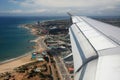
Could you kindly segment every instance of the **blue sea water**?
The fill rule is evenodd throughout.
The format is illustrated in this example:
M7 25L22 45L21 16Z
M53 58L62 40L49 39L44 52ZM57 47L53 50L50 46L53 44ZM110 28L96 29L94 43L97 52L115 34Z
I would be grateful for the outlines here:
M35 38L36 36L33 35L26 29L18 27L19 26L22 24L30 23L34 23L38 21L43 21L47 20L60 19L67 18L65 17L0 17L0 61L2 61L17 57L22 55L28 52L33 50L32 47L35 44L28 42L31 40Z

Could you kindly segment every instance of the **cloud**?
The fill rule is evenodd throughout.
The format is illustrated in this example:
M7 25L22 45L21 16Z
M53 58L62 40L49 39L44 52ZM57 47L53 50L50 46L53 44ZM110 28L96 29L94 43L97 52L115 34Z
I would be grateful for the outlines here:
M47 11L47 9L36 9L38 10L29 11L32 13L36 12L37 13L42 13Z
M86 7L101 6L114 5L120 3L120 0L113 0L115 1L111 0L25 0L23 1L11 0L11 2L20 4L22 6L28 6L26 7L31 6L37 6L52 7Z
M8 2L17 3L17 1L15 0L8 0L10 1Z
M24 11L20 10L9 10L5 11L0 11L0 13L22 13Z
M13 10L9 11L9 13L22 13L24 11L20 10Z
M9 13L12 14L10 13L19 14L26 14L30 13L28 14L38 13L42 13L46 12L46 9L37 9L35 10L30 10L26 11L22 10L12 10L4 11L0 11L0 13Z
M107 14L113 14L117 12L115 11L120 12L120 7L118 6L120 6L119 2L120 4L120 0L113 0L115 1L111 0L10 0L10 2L19 6L23 8L21 9L26 12L23 13L27 12L25 13L36 13L34 12L38 13L47 12L53 14L51 13L58 14L66 14L66 12L71 12L76 14L91 15L97 15L98 13L98 15L102 14L100 15Z

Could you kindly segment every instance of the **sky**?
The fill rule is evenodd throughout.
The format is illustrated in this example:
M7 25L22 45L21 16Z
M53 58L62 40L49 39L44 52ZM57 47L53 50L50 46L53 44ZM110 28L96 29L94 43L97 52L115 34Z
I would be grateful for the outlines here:
M120 16L120 0L0 0L0 16L64 16L68 15L65 13L69 12L76 15L87 16Z

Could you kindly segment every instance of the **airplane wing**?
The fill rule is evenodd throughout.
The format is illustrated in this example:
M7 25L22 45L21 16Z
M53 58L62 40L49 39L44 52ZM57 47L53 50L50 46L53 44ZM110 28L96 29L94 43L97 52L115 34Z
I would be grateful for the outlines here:
M79 16L75 16L71 15L72 23L72 24L69 29L70 38L71 42L73 56L74 64L74 80L120 80L120 28L102 22L86 17Z

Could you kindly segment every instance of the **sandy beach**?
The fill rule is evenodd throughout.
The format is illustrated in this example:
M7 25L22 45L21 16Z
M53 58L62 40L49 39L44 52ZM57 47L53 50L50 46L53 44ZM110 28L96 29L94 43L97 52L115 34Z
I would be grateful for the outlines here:
M13 69L22 65L33 62L34 61L36 60L31 60L31 54L33 51L31 52L30 52L24 55L17 58L6 61L2 63L0 63L0 73L6 72L13 71ZM34 51L41 52L45 50L45 47L43 47L44 45L44 41L43 41L45 37L44 36L40 36L38 37L34 40L31 41L36 43L35 50ZM31 33L35 35L36 33L35 29L30 29L30 31L33 32Z
M29 55L26 55L20 58L17 58L13 60L0 64L0 73L12 71L15 67L18 67L25 64L32 62L30 58L31 58L31 54L27 54Z

